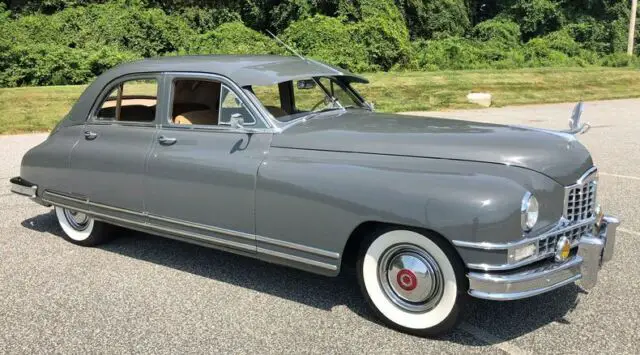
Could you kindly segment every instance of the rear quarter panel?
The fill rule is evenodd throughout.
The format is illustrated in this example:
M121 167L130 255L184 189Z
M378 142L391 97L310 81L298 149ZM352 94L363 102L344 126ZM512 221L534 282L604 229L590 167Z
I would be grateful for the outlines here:
M65 193L70 193L73 182L73 178L69 171L69 156L72 149L82 135L83 129L83 125L70 125L72 126L61 127L51 135L42 143L29 150L23 157L21 167L20 176L24 179L34 184L38 185L38 195L40 196L45 189Z
M339 254L336 260L303 252L297 255L328 263L334 263L339 268L342 254L349 236L362 223L373 221L404 225L432 230L451 240L502 242L522 239L520 223L520 202L526 190L536 191L543 212L538 225L542 226L553 223L561 213L561 186L543 175L524 169L502 165L450 160L277 148L272 148L259 170L256 191L256 235ZM477 262L480 256L487 263L488 253L474 255L472 250L460 249L460 254L465 262ZM258 239L258 248L272 248Z

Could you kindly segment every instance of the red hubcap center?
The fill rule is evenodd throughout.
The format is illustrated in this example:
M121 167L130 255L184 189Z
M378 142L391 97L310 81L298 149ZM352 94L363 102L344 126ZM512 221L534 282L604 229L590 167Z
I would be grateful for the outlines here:
M407 269L403 269L398 272L397 277L397 282L400 287L406 291L410 291L414 290L417 286L417 279L415 274L411 270Z

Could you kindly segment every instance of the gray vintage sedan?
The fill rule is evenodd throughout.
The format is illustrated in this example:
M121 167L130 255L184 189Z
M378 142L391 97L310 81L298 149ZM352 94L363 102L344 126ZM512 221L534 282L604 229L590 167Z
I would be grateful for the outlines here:
M499 301L530 297L579 281L585 289L595 285L601 265L612 258L618 219L603 214L596 200L598 176L590 154L574 136L582 127L565 132L436 118L421 118L379 113L351 85L368 82L365 78L317 61L284 56L205 56L152 59L121 65L99 76L45 141L23 156L20 177L11 178L12 190L48 207L52 205L68 242L91 247L118 235L113 226L125 227L331 276L355 268L361 291L374 313L387 325L411 334L430 336L449 331L463 314L469 296Z

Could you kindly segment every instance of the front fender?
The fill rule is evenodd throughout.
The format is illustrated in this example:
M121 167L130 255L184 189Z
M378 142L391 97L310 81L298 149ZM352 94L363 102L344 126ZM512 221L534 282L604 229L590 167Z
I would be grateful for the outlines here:
M551 179L533 171L503 165L451 160L273 148L259 170L256 191L256 235L325 252L316 253L304 252L304 248L276 249L280 253L289 252L298 257L308 258L314 261L338 265L349 236L358 225L370 221L398 224L433 230L449 240L500 243L519 240L523 237L520 225L520 207L522 197L526 191L533 191L539 199L542 213L534 233L557 221L562 212L562 187ZM472 250L459 250L466 263L477 262L477 258L482 257L484 262L492 262L490 254L476 255ZM258 238L258 248L272 248ZM328 258L329 252L338 258Z

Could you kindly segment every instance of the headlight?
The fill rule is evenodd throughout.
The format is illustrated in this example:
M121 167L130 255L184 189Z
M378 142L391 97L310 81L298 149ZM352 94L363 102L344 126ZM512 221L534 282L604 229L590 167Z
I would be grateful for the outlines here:
M524 231L529 231L533 228L537 221L539 213L539 207L537 199L530 192L526 192L522 200L521 209L521 226Z

